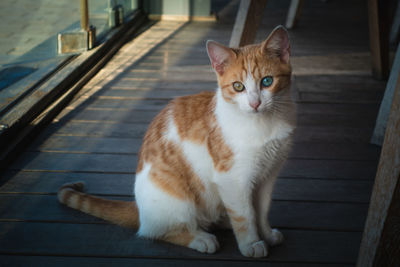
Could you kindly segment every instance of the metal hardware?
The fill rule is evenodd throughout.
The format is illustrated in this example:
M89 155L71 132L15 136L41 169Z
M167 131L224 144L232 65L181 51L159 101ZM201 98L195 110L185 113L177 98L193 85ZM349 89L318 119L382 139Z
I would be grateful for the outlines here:
M108 3L108 9L107 7L108 15L108 24L110 28L116 27L122 24L123 24L124 14L123 6L121 5L115 5L115 3L113 0L109 0Z
M96 28L89 24L88 0L81 0L80 4L81 8L81 29L78 29L70 31L63 32L58 34L58 54L74 53L78 53L86 51L92 49L94 46L96 38Z
M8 129L10 127L8 125L4 124L0 124L0 133L1 133Z

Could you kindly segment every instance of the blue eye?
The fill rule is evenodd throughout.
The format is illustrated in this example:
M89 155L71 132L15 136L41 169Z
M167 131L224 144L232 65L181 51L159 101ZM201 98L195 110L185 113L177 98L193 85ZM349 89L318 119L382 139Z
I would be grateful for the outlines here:
M268 87L272 85L273 81L273 77L271 76L267 76L263 78L261 82L262 87Z

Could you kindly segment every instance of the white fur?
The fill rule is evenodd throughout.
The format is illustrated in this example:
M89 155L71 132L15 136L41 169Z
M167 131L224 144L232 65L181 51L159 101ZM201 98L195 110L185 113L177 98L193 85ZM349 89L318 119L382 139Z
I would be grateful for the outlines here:
M219 124L224 134L224 139L230 147L237 148L241 151L249 147L253 147L262 148L263 145L274 139L286 139L294 130L294 125L291 124L290 120L281 120L273 115L265 114L243 112L234 104L229 103L224 100L220 89L217 89L217 104L215 113Z
M178 144L181 141L177 130L172 117L173 116L169 116L168 125L168 127L165 133L164 133L166 140L168 140Z
M156 238L160 237L178 225L189 223L187 224L195 229L196 229L196 209L193 203L182 201L166 193L158 187L154 185L148 177L152 165L145 163L141 172L136 174L135 189L135 196L139 210L140 222L140 227L137 235L150 238Z
M198 210L197 215L199 225L203 226L207 226L214 222L218 221L221 216L219 207L222 205L218 192L214 182L212 181L213 173L213 163L209 153L205 146L199 145L189 141L183 141L182 144L184 154L186 159L190 164L193 170L200 179L205 188L205 191L202 197L206 202L206 206L205 210Z

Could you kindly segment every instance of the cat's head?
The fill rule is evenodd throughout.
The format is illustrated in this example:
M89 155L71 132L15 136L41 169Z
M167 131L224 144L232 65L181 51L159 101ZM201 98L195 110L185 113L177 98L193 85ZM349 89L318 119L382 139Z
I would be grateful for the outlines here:
M287 31L283 26L279 26L272 31L265 41L259 44L246 46L239 48L229 48L213 41L207 41L207 51L213 68L217 74L219 86L221 90L223 98L229 103L237 105L242 111L252 113L263 113L273 109L280 100L280 95L287 95L290 87L291 68L289 60L290 54L290 45Z

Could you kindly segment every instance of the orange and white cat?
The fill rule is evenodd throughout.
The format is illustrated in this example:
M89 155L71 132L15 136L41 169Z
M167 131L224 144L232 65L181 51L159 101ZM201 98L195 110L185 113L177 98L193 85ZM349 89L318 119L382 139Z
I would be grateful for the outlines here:
M216 237L206 230L212 225L219 224L233 229L241 254L250 257L267 257L267 244L274 245L283 242L283 235L276 229L271 229L267 219L274 182L288 154L295 125L295 108L290 96L291 67L289 62L290 48L287 31L279 25L263 43L239 48L229 48L213 41L207 41L207 50L212 66L216 73L219 86L215 93L203 93L174 99L154 118L144 138L139 157L134 190L136 202L127 202L103 199L82 193L84 183L67 184L60 188L58 195L59 200L68 206L124 226L138 228L138 236L162 240L194 249L201 252L214 253L219 247Z

